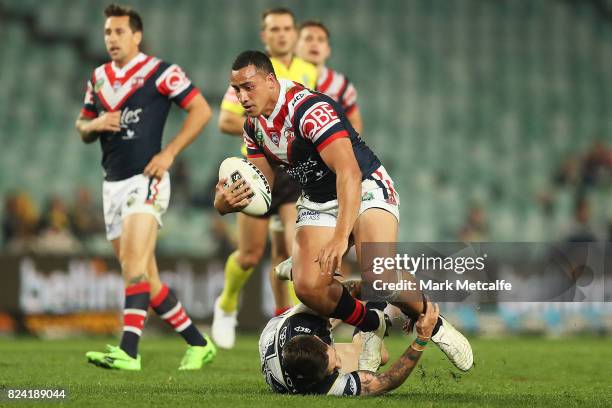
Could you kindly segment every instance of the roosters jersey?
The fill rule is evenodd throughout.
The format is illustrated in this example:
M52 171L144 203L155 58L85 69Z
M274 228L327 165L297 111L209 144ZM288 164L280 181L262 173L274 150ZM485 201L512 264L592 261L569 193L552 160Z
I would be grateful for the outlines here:
M271 162L285 167L290 176L299 182L307 199L321 203L336 199L336 175L323 161L319 153L337 138L349 138L362 175L362 180L371 174L381 165L380 161L359 136L348 121L342 108L333 100L327 96L310 90L295 82L280 79L280 94L276 105L271 115L267 118L260 116L256 118L248 117L244 125L244 137L247 148L247 158L265 157Z
M354 86L345 75L337 71L336 71L324 66L318 78L316 89L317 91L327 95L341 105L347 115L349 115L357 106L357 92Z
M299 379L292 379L286 371L283 364L283 348L291 338L300 335L316 335L326 344L333 345L333 341L328 320L312 313L302 312L303 306L299 305L281 315L270 320L261 335L259 342L260 361L263 375L267 383L274 392L300 394L318 394L340 396L360 395L361 389L360 377L356 371L349 373L341 373L337 371L327 376L319 383L307 388L300 386Z
M172 102L184 108L199 92L192 84L180 67L141 53L122 68L118 68L111 61L96 68L87 84L87 88L81 116L92 119L106 112L121 111L120 132L104 132L100 134L100 142L103 154L102 163L107 181L118 181L141 173L153 156L161 151L162 135L167 116Z

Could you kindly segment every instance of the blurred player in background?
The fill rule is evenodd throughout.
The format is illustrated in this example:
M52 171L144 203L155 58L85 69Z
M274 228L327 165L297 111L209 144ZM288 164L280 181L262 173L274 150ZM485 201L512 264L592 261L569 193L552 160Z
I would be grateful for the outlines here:
M249 158L274 186L274 167L283 166L302 188L302 194L297 204L298 211L292 256L293 260L293 279L297 296L307 306L322 316L339 319L358 328L361 332L378 331L387 323L376 311L367 309L348 292L333 276L340 266L342 259L348 248L350 239L354 240L358 261L362 258L362 242L396 243L399 223L399 196L390 177L381 162L353 129L340 106L333 99L305 88L298 83L276 78L272 64L266 55L257 51L246 51L238 55L232 66L230 82L248 116L244 126L244 135ZM433 330L432 339L459 369L467 370L472 366L473 358L469 342L441 316ZM239 211L247 205L252 192L247 182L235 190L223 188L226 180L219 180L214 207L222 214ZM405 292L410 298L393 304L411 319L416 319L427 310L419 289ZM371 268L363 271L363 275L372 273ZM393 256L393 250L383 255Z
M138 345L149 306L181 335L189 346L178 368L182 370L198 369L215 357L216 349L212 342L199 332L174 294L160 280L154 253L158 230L162 225L161 218L167 208L170 197L170 180L168 171L178 154L194 141L211 117L211 111L205 99L192 84L180 67L139 52L143 31L142 18L132 9L111 4L105 10L104 42L112 61L96 68L88 82L84 105L76 125L83 141L90 144L99 138L103 154L102 165L104 169L103 200L106 234L120 263L125 284L125 297L123 333L119 347L109 346L107 352L87 352L88 361L101 367L128 370L141 370L141 360ZM178 134L162 149L161 145L163 129L172 101L184 109L187 115Z
M330 97L340 104L344 110L349 121L357 133L361 134L363 129L361 113L357 104L357 92L354 86L345 75L326 66L326 62L331 54L329 29L322 23L311 19L300 24L296 49L296 55L305 60L315 65L318 73L317 80L316 91L323 93Z
M273 273L274 267L290 255L296 216L295 203L300 194L300 187L280 168L276 174L276 182L272 194L272 202L270 210L264 216L255 217L240 213L237 217L238 229L238 249L227 260L225 267L225 283L223 291L215 303L212 336L218 347L233 348L235 340L235 328L237 323L238 302L240 291L261 259L265 249L269 228L271 237L272 268L269 276L276 307L276 315L280 314L291 305L286 282L279 281ZM297 38L297 29L294 14L284 7L265 11L262 16L261 39L279 77L296 81L310 88L315 88L317 71L313 65L295 56L294 51ZM233 89L229 87L223 100L219 120L219 127L222 132L242 137L245 111L239 102Z

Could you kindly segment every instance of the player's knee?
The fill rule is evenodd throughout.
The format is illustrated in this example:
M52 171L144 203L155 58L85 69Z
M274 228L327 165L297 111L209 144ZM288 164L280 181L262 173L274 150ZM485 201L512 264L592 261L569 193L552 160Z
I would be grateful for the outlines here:
M307 305L309 305L316 302L322 292L320 286L316 281L303 279L305 280L294 280L294 288L296 295L301 302Z
M145 280L148 280L148 262L142 259L137 259L135 256L134 259L129 258L121 260L121 266L124 277L128 280L130 279L134 279L140 276L144 276Z
M236 260L240 266L244 269L249 269L256 266L260 261L263 255L263 249L256 248L254 249L250 249L245 251L241 251L236 255Z

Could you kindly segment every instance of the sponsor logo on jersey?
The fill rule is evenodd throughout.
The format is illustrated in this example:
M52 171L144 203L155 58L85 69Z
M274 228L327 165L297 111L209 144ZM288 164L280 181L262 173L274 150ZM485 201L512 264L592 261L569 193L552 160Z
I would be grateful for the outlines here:
M307 333L309 334L313 331L309 328L307 328L302 326L298 326L294 328L294 331L298 333Z
M300 210L297 217L297 221L295 222L299 223L306 220L311 220L315 221L320 219L320 212L316 211L308 210Z
M104 84L104 80L105 79L101 78L97 80L94 87L94 90L96 93L100 91Z
M281 350L284 346L286 339L287 330L287 326L284 326L281 331L280 335L279 336L279 347Z
M256 142L260 145L264 144L263 143L263 139L264 139L263 133L261 129L257 129L255 136Z
M361 200L362 202L366 201L370 201L374 199L374 194L371 192L367 192L362 195Z
M131 84L132 88L139 88L143 86L145 81L144 78L145 77L139 76L132 78Z

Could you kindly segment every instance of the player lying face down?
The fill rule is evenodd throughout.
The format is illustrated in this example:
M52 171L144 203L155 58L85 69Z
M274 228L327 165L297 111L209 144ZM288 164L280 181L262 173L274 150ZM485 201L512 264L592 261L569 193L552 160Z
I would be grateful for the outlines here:
M266 177L273 185L273 166L281 165L300 184L303 193L296 205L298 212L293 250L293 281L296 294L301 302L321 315L342 320L364 332L377 331L385 326L384 317L358 303L343 286L333 278L348 247L349 237L354 240L358 262L362 265L362 242L389 243L397 242L399 219L399 196L389 175L380 161L354 130L341 107L329 97L312 91L295 82L277 79L269 58L259 51L245 51L238 56L232 66L230 82L248 116L244 126L244 137L247 148L247 157ZM451 345L443 350L458 368L466 370L472 366L472 353L468 341L441 317L434 328L434 343ZM217 189L214 205L220 213L240 211L248 202L249 191L233 187L227 190ZM412 290L394 304L409 317L415 319L426 311L425 304L419 290ZM446 342L440 341L444 333L452 333L453 338Z
M274 391L298 394L319 394L339 396L346 395L379 395L397 388L406 380L418 362L429 340L438 317L439 311L437 304L429 303L427 312L419 317L416 323L417 338L393 364L384 372L377 372L381 361L386 362L387 357L381 356L381 339L373 337L356 346L362 350L351 354L352 345L342 344L334 344L325 333L316 329L306 315L298 312L292 315L293 310L297 310L300 306L296 306L276 327L276 332L268 332L268 338L278 339L284 336L289 338L280 351L281 357L276 357L273 353L278 351L276 344L268 345L262 349L262 370L268 383ZM266 327L261 337L265 343L265 331L269 329L276 317ZM372 341L377 339L377 347L372 348ZM299 330L306 333L295 335Z

